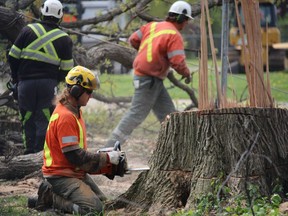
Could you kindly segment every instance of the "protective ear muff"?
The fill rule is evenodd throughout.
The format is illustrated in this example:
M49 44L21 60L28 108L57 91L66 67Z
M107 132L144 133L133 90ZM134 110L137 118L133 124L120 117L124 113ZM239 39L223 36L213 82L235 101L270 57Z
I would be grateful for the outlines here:
M77 99L84 93L84 90L82 86L78 85L73 85L70 90L70 95Z
M177 23L181 24L182 23L185 21L185 15L181 14L179 14L176 19Z

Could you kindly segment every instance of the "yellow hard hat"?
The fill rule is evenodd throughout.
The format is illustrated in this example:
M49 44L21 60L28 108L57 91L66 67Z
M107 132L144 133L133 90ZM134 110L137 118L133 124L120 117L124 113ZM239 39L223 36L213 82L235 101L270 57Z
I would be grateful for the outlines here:
M83 87L84 88L92 90L99 89L100 87L100 82L97 74L95 74L90 70L89 69L82 66L76 66L69 71L65 79L66 83L67 84L71 86L75 85L79 85Z

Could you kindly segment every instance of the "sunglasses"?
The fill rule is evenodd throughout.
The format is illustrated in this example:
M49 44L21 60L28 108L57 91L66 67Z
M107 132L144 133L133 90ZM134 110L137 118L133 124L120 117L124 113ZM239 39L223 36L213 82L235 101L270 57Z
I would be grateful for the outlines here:
M89 95L91 95L93 92L93 90L84 88L85 92Z

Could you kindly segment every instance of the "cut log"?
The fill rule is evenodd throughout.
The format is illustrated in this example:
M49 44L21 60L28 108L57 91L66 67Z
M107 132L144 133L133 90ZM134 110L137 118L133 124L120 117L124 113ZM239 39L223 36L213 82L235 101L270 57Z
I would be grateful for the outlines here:
M0 179L4 179L8 180L19 179L23 178L28 175L31 175L31 173L34 173L41 169L43 162L43 151L33 154L24 155L20 155L11 159L7 161L5 157L3 156L0 157Z
M179 208L188 208L194 204L196 199L203 195L213 191L212 182L220 178L224 185L231 189L231 196L245 191L245 183L255 184L259 186L261 195L271 196L273 184L278 180L278 184L282 185L285 193L287 192L288 168L288 113L287 109L253 108L232 108L226 109L203 111L191 111L179 113L173 113L162 125L155 150L150 161L150 170L141 173L131 187L114 201L107 204L107 209L125 208L128 214L132 211L134 215L146 213L150 215L160 215Z

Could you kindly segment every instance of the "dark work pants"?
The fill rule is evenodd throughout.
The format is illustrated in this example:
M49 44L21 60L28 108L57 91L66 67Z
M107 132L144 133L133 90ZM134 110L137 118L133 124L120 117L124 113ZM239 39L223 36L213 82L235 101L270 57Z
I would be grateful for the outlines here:
M42 150L44 145L46 132L50 117L54 109L53 102L54 97L57 93L57 81L52 79L39 79L35 80L23 80L18 83L18 101L23 132L23 140L25 148L25 154L34 153L38 152Z
M81 215L85 215L91 213L95 213L92 215L103 215L103 205L100 199L106 197L100 190L92 178L87 174L86 174L84 179L71 178L67 177L51 178L47 178L47 180L52 186L52 191L63 199L57 199L53 200L54 207L65 212L72 213L72 209L73 205L79 206L78 212Z

